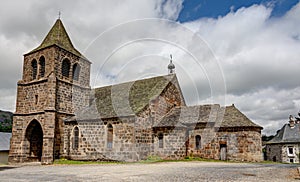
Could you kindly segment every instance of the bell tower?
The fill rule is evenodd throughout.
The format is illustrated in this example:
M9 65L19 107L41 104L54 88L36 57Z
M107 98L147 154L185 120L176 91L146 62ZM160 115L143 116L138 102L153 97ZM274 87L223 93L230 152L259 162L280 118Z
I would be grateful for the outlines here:
M63 153L63 145L64 121L67 117L74 116L75 112L88 105L90 92L90 68L91 62L86 59L80 52L75 49L67 33L61 20L57 19L55 23L41 44L41 45L24 55L23 70L23 75L21 80L17 84L17 92L16 111L13 118L13 127L9 160L10 163L41 161L42 164L51 164L55 158L59 158Z

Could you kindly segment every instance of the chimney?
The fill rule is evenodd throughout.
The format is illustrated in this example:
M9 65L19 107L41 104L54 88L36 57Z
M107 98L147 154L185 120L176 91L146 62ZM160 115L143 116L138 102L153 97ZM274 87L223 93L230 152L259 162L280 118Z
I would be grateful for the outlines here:
M295 124L295 120L294 120L292 115L290 115L289 118L289 124L291 128L294 128Z

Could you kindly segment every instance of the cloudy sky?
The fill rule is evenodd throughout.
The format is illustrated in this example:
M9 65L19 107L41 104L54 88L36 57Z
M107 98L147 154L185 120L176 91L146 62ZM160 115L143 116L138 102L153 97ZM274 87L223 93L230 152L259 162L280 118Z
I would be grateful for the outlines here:
M27 53L39 45L58 17L58 12L61 11L61 18L76 48L93 62L91 76L91 86L95 87L153 76L167 74L167 66L170 60L169 55L173 54L173 61L176 67L176 73L188 105L210 103L219 103L224 106L233 104L255 122L264 127L263 133L273 134L287 121L290 114L296 115L300 109L300 0L249 0L231 1L209 0L191 0L187 1L175 0L139 0L121 1L68 0L64 1L54 0L41 1L35 0L20 1L16 0L2 2L0 9L0 58L2 65L0 69L0 110L15 111L16 83L21 79L23 54Z

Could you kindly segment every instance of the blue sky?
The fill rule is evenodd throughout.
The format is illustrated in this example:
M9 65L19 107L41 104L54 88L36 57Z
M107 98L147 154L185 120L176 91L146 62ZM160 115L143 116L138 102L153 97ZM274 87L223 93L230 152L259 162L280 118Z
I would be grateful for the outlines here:
M263 4L267 6L273 6L272 16L278 17L283 15L295 5L300 1L298 0L186 0L183 4L183 8L178 17L178 21L183 22L192 21L198 19L202 17L211 17L216 18L219 16L223 16L229 13L232 9L235 11L242 7L248 7L254 4Z

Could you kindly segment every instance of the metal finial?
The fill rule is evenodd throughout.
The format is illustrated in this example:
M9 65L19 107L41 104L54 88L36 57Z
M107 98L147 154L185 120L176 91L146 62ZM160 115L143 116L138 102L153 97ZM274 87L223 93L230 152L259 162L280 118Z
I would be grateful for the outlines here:
M174 72L175 66L172 62L172 54L170 54L170 59L171 57L170 62L168 66L169 74L175 73Z
M58 19L62 18L61 17L61 11L59 11L58 14Z

